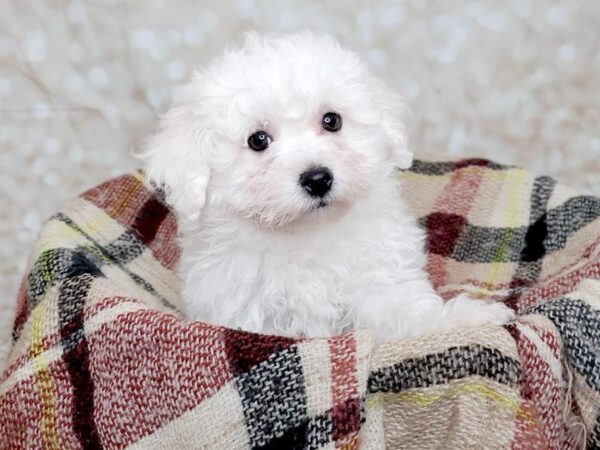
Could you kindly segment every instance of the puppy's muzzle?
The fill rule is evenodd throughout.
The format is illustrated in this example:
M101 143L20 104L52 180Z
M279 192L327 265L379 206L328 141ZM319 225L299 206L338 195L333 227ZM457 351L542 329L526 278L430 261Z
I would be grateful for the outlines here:
M312 168L302 173L299 179L299 183L306 193L312 197L319 198L323 198L330 190L333 183L333 173L326 167L315 167L317 168Z

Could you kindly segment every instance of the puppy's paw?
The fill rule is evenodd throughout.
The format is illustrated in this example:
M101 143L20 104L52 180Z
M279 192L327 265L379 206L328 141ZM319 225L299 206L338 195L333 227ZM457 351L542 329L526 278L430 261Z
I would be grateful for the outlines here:
M483 309L482 316L484 319L484 323L487 322L498 325L503 325L512 321L515 319L515 312L511 308L500 302L491 302L485 301L476 301L485 305Z
M448 301L445 305L445 311L444 318L447 322L445 326L451 328L458 327L474 327L488 324L503 325L515 319L515 314L512 309L500 302L492 302L485 300L476 300L464 295L462 295Z

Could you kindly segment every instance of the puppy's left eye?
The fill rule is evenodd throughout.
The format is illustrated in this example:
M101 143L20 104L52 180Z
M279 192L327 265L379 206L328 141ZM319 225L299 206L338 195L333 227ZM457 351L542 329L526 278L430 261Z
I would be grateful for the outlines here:
M269 146L272 140L270 136L264 131L257 131L249 137L247 142L250 148L255 151L260 152L266 150Z
M323 128L328 131L332 132L336 132L340 130L342 126L342 120L341 116L337 113L333 112L327 112L323 117L321 123Z

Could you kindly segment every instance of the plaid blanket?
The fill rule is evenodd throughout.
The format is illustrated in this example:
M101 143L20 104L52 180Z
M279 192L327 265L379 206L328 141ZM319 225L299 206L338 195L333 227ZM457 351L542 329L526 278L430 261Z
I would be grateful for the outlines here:
M446 298L465 291L473 296L507 302L520 314L515 324L430 336L403 342L375 345L369 333L360 331L330 339L309 340L257 335L190 321L182 316L177 281L172 270L179 256L174 215L142 183L139 172L112 179L73 200L47 222L35 248L19 293L12 354L0 382L0 448L5 449L32 448L71 449L250 448L254 449L335 448L553 448L600 447L600 199L576 194L547 177L530 177L524 170L475 159L447 162L417 161L411 170L400 174L413 209L427 231L428 269L435 287Z

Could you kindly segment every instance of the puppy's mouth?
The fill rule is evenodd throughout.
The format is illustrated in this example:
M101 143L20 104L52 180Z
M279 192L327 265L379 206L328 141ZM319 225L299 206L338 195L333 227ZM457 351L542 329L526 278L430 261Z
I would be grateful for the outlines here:
M346 212L350 205L340 201L336 198L332 196L327 196L323 198L315 199L303 208L293 210L283 214L270 214L263 211L258 212L254 211L244 216L251 219L262 227L269 229L298 229L316 223L320 223L324 220L334 220Z
M326 199L322 199L310 206L309 211L310 212L311 212L327 208L331 205L331 201Z
M325 208L329 206L329 202L324 200L321 200L316 206L315 208L318 209Z

